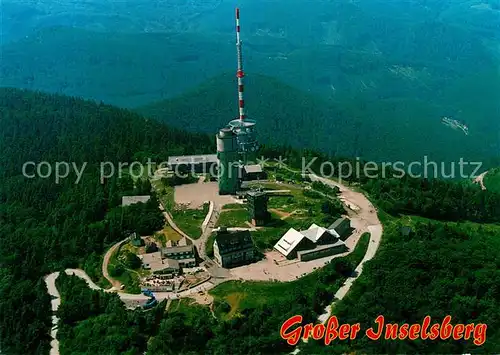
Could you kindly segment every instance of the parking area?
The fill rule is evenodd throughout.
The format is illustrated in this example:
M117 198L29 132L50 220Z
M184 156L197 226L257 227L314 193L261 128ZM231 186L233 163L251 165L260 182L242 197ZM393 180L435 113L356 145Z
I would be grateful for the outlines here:
M275 280L283 282L292 281L308 274L319 268L325 266L330 260L347 255L349 252L339 254L309 261L302 262L297 259L291 260L287 259L277 251L270 251L265 253L265 259L255 263L231 269L230 272L233 279L251 280L266 281ZM352 238L358 238L352 241L348 244L355 245L361 233L354 233L347 241Z
M227 195L220 196L218 192L219 190L217 182L202 182L192 184L180 185L175 187L174 198L176 204L181 204L188 207L188 208L195 209L201 208L206 201L211 201L220 206L233 203L238 202L234 197Z

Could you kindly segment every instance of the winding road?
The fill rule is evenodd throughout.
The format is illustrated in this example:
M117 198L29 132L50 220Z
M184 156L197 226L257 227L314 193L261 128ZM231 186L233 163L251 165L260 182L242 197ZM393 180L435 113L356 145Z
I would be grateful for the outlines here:
M370 234L370 241L364 257L355 269L354 276L347 278L343 285L337 291L334 296L334 302L326 307L323 314L318 317L318 322L325 324L331 316L332 310L335 303L341 300L345 297L357 278L361 275L364 263L372 259L375 255L380 244L383 232L382 224L379 219L375 208L365 195L359 192L354 191L341 184L334 181L311 174L310 177L312 181L318 181L332 187L338 187L340 191L340 198L345 205L349 207L350 211L349 215L360 219L366 229ZM300 353L299 346L290 354L294 355Z
M364 263L373 258L380 244L383 232L382 224L379 219L375 208L365 195L347 188L346 186L328 179L314 175L310 175L311 181L318 181L332 187L338 187L340 191L341 199L346 205L350 207L351 211L350 215L354 215L362 221L366 229L370 234L370 241L365 255L355 270L355 276L349 277L335 294L335 302L343 299L350 289L354 282L360 275L362 271ZM331 315L332 305L329 305L323 314L318 317L318 321L325 323Z

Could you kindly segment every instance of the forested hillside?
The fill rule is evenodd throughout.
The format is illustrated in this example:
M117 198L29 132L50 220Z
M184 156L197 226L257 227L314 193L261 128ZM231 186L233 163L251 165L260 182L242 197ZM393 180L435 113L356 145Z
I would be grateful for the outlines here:
M1 86L21 88L78 96L124 107L133 107L156 100L177 95L234 65L234 44L231 37L221 37L216 46L212 37L201 34L177 33L104 33L60 26L43 29L17 41L1 46L2 60L0 68ZM192 72L199 72L196 76Z
M60 350L62 354L74 354L79 353L119 355L123 354L130 355L141 354L151 336L158 334L160 323L165 316L164 312L166 301L162 302L152 310L146 313L141 310L131 312L126 310L122 302L116 294L92 291L84 281L75 277L70 277L62 273L57 280L57 287L64 300L57 311L60 318L58 338L66 340L61 342Z
M277 144L292 144L298 148L309 148L379 161L421 160L424 155L436 161L481 161L497 165L496 157L500 147L497 132L500 126L495 118L498 112L500 41L498 1L494 0L363 1L318 1L313 6L306 0L273 1L261 0L242 0L240 5L242 10L242 32L248 113L259 121L263 143L272 136ZM73 7L74 1L64 2L49 0L42 2L4 0L2 29L5 39L1 45L0 85L79 96L129 108L152 105L151 113L167 124L213 134L224 123L236 115L234 3L216 0L194 1L157 1L131 0L126 4L104 3L92 0ZM441 116L451 116L468 124L471 135L466 136L440 124ZM225 71L232 75L220 77Z
M0 113L3 130L0 136L3 168L0 188L0 343L5 354L48 354L51 307L42 276L67 267L83 267L95 281L99 279L101 257L107 247L138 227L146 235L158 228L161 219L156 200L122 210L119 206L122 195L148 193L149 183L134 184L127 178L110 177L101 184L97 163L101 161L121 162L142 161L150 157L163 161L170 154L213 152L212 137L175 130L126 110L73 98L4 88L1 92ZM348 178L348 182L359 184L376 204L394 215L390 217L381 212L385 228L380 254L368 265L348 298L335 309L344 321L368 323L380 312L395 322L420 321L424 313L441 318L445 312L464 322L486 322L490 328L484 350L491 353L499 350L498 317L498 272L499 268L498 226L485 224L498 221L499 195L465 182L429 182L421 179L375 180L362 176ZM176 311L167 314L127 312L116 297L89 291L80 280L63 277L58 282L63 298L59 338L63 352L116 353L142 354L146 349L152 354L241 354L256 353L267 354L288 353L292 350L279 336L279 326L289 315L302 314L307 321L314 321L346 277L352 273L367 247L367 239L355 252L296 282L293 292L283 292L282 284L270 283L256 287L275 291L264 303L248 304L233 318L223 297L229 292L250 292L252 287L237 282L225 284L213 292L218 299L215 309L217 320L205 309L184 304ZM340 351L383 352L405 352L415 349L423 353L461 353L478 349L468 343L454 342L395 343L354 341L336 348ZM28 179L21 175L22 162L39 160L89 162L78 184L73 177L56 184L53 179ZM302 157L321 156L312 169L318 171L320 160L343 161L313 151L264 146L261 153L270 158L283 155L290 165L301 168ZM335 348L320 349L312 342L302 351L308 355ZM414 232L407 237L400 234L401 225L410 225ZM437 217L445 222L433 222L405 214ZM483 224L462 223L463 218Z
M434 98L453 81L465 75L496 66L495 56L499 57L498 4L496 0L441 1L433 0L420 2L375 0L359 2L337 1L316 1L313 6L306 0L273 1L263 0L243 0L238 3L242 10L242 28L246 70L273 76L294 86L327 97L365 92L387 98ZM3 37L2 85L51 91L100 99L108 103L130 107L168 97L195 86L202 80L235 67L234 28L234 2L215 0L193 1L157 1L131 0L126 3L104 3L93 0L75 6L76 0L35 2L26 0L3 0L4 20L1 24Z
M22 164L29 161L40 162L44 160L54 163L60 161L91 164L109 161L115 164L150 158L158 163L165 160L169 154L202 153L215 150L215 142L206 135L193 133L187 134L175 129L166 129L164 125L146 119L130 111L71 97L5 88L0 90L0 114L2 126L0 148L3 153L0 157L0 164L3 176L21 175Z
M467 77L458 81L455 88L445 90L444 98L433 101L423 101L415 99L376 99L362 95L353 99L327 100L295 88L273 78L249 73L245 79L245 102L248 116L256 120L258 139L262 144L289 145L297 149L309 148L328 154L347 156L359 156L367 160L397 162L423 161L424 157L439 164L439 175L443 169L440 164L445 164L446 172L450 170L450 161L457 165L459 160L485 163L483 169L499 163L496 152L500 145L495 129L499 123L491 120L491 113L499 111L499 102L494 100L494 93L500 89L500 81L494 84L484 81L478 82L479 78L498 77L498 73L490 72ZM211 79L196 89L178 97L138 108L139 113L170 125L191 131L213 134L230 120L237 116L237 84L234 74L229 73ZM472 134L466 136L441 124L439 116L459 111L463 108L460 118L467 119ZM453 106L450 102L460 102Z
M320 147L331 150L335 153L335 145L331 146L331 133L342 129L345 135L344 142L353 136L352 128L356 122L320 98L310 95L285 84L278 80L265 76L248 74L246 78L245 95L248 117L254 119L258 122L258 138L262 142L299 147ZM146 116L154 118L162 122L194 132L204 132L214 134L231 120L237 117L237 87L235 75L231 72L211 79L195 90L173 99L163 101L142 107L136 110ZM329 127L329 130L321 130L311 131L311 122L317 127ZM346 144L343 150L351 148Z
M363 187L384 211L393 214L418 214L432 219L452 221L468 220L483 223L500 223L500 194L495 191L481 191L477 185L473 185L469 182L450 183L449 181L434 179L430 181L405 177L401 179L392 178L387 179L367 180Z
M335 314L342 323L361 323L362 334L355 340L334 343L327 347L314 340L304 347L305 354L343 354L353 352L372 354L396 354L408 353L431 354L486 354L497 353L500 349L500 286L500 227L469 223L441 223L414 217L406 217L401 219L384 218L384 232L383 243L375 258L363 266L363 273L355 283L347 297L335 306ZM445 316L451 315L451 324L487 324L485 343L479 346L473 344L473 338L467 341L461 340L386 340L373 341L364 336L364 330L375 326L374 320L380 315L384 315L386 323L398 323L421 324L425 316L431 316L431 324L442 321ZM413 230L408 236L401 231L402 226L408 226Z
M127 208L119 214L121 195L149 193L150 184L141 184L135 187L127 178L120 179L115 175L101 183L98 163L104 161L116 163L152 158L165 159L170 154L203 152L214 147L204 135L187 134L144 119L136 114L105 105L100 105L78 99L17 90L0 89L0 121L2 128L0 139L2 178L0 186L0 342L2 352L8 354L29 354L48 353L50 322L50 300L42 279L45 274L65 267L84 267L95 280L99 277L101 258L106 247L122 238L135 228L142 228L141 233L151 233L161 227L163 218L154 199L147 203ZM58 162L88 163L80 181L75 185L75 175L64 179L58 184L51 178L30 179L22 176L22 165L27 161L47 161L53 165ZM125 225L121 219L124 213L128 216Z

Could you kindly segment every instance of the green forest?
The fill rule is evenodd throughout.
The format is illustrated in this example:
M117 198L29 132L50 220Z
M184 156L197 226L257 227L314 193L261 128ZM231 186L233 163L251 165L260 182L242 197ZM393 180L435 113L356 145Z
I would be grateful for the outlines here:
M49 273L69 267L82 267L97 282L101 260L106 248L135 231L146 234L158 229L162 219L155 198L148 203L124 208L120 207L121 196L133 193L145 193L150 187L147 183L133 184L130 178L108 178L101 184L98 165L100 161L121 162L144 161L149 157L164 162L169 155L203 153L215 150L212 137L171 128L127 110L70 97L11 89L0 89L1 134L0 235L0 343L3 354L48 354L51 324L50 298L42 278ZM491 353L500 350L499 315L500 254L498 218L500 195L465 182L415 179L371 179L363 176L346 182L358 185L380 209L379 213L385 228L381 246L376 258L369 263L347 297L335 307L335 314L345 322L370 324L379 313L396 322L419 322L427 313L436 319L448 314L463 322L482 322L488 324L487 342L479 349L470 342L371 342L360 339L335 347L325 348L314 342L301 346L305 355L327 352L394 353ZM287 353L293 350L279 336L279 326L289 315L302 314L306 321L313 322L347 276L351 274L365 252L355 252L298 281L300 286L287 293L268 298L265 303L249 303L239 311L238 317L229 317L223 289L215 289L217 319L213 318L208 308L182 303L176 310L163 313L164 305L145 313L126 311L117 296L92 291L79 279L63 275L57 280L62 297L59 338L62 353L143 354L268 354ZM71 161L89 164L77 185L73 176L56 183L51 179L31 179L21 176L24 161ZM320 156L313 169L317 169L321 160L342 161L346 159L306 150L263 146L261 153L269 157L285 156L290 165L301 168L301 156ZM405 236L401 232L401 226L410 226L413 232ZM227 290L238 290L238 283L225 285Z
M266 144L289 145L296 149L310 148L327 154L361 158L378 162L387 161L422 161L426 156L431 161L446 163L447 172L451 161L457 164L460 158L468 162L483 162L483 169L500 164L496 153L500 147L496 131L497 123L491 116L500 108L495 96L500 89L499 72L495 69L479 71L462 77L443 87L442 93L431 98L420 98L413 94L411 98L391 97L382 98L361 92L353 97L339 97L328 99L285 83L280 79L249 72L245 79L245 101L248 117L256 120L260 142ZM231 120L237 117L236 79L232 73L225 73L208 80L196 88L176 97L135 108L137 112L172 126L194 132L202 132L213 135ZM468 122L471 132L468 136L444 126L439 120L443 115L449 115Z
M130 162L147 157L162 159L171 154L182 154L186 152L199 152L212 148L212 144L206 136L185 133L147 120L131 112L74 98L10 89L0 89L0 116L3 129L0 135L1 162L0 207L0 233L2 240L0 244L0 342L3 352L10 354L27 354L48 353L51 319L50 302L42 277L48 273L70 267L81 267L97 280L101 268L102 256L108 247L134 231L149 235L163 225L163 218L154 198L147 203L124 208L120 207L122 195L150 192L148 184L134 185L130 178L119 179L115 176L101 183L99 161ZM25 161L57 163L63 161L88 164L78 185L73 178L64 179L57 185L54 180L40 178L30 179L22 176L22 167Z
M387 322L404 323L420 323L429 314L434 321L440 321L447 315L451 315L453 324L482 323L487 325L486 343L479 348L470 340L422 341L397 341L387 340L373 341L363 336L351 341L338 341L326 348L320 341L308 344L306 354L343 354L347 352L366 353L424 353L428 354L445 353L449 354L468 353L496 353L500 347L499 315L500 303L500 252L499 227L480 224L459 222L455 223L434 221L415 217L396 218L384 216L384 232L382 245L375 259L365 264L363 273L343 301L335 306L335 314L342 323L361 323L361 329L372 327L377 316L383 314ZM400 230L404 226L408 226L413 230L408 236Z
M333 311L340 321L369 327L380 313L393 323L420 323L426 314L437 320L451 314L454 323L487 323L487 342L479 348L470 341L370 341L363 337L326 346L314 341L298 345L302 354L403 353L500 353L500 159L499 120L500 0L369 0L363 1L241 0L246 114L256 121L260 155L270 159L281 157L292 168L301 170L303 160L317 159L310 169L319 174L321 162L361 164L376 160L378 178L349 175L343 169L334 173L354 190L362 192L377 209L385 231L379 249L344 299L334 304ZM44 276L68 268L81 268L103 289L110 286L102 274L102 259L109 247L133 234L150 235L164 227L164 218L158 207L159 199L174 200L151 192L151 182L144 178L132 179L122 164L166 162L169 156L215 153L215 133L238 115L234 2L219 0L102 1L98 0L1 0L0 47L0 355L49 354L52 310ZM83 280L61 272L56 284L61 294L58 337L62 354L234 355L288 354L294 350L279 336L280 325L290 316L300 314L311 323L334 301L334 294L355 269L370 246L369 234L364 234L354 251L291 283L227 281L210 291L215 300L213 309L185 300L173 302L166 312L165 301L147 312L127 310L116 294L91 290ZM434 178L385 178L380 162L420 162L425 158L442 165ZM462 177L440 178L459 160L481 163L486 190ZM180 210L172 212L190 234L197 233L206 210L191 212ZM324 223L333 221L344 209L337 203L317 199ZM465 122L470 130L468 136L441 123L443 115ZM122 207L123 195L152 195L148 202ZM253 234L261 248L275 243L263 231ZM310 197L336 192L316 183ZM295 173L275 174L278 181L300 180ZM54 175L62 167L68 169L62 178ZM245 295L235 307L234 295Z

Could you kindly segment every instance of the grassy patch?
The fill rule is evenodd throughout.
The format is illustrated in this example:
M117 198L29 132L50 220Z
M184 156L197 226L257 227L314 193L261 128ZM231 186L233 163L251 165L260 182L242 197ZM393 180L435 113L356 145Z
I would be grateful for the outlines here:
M304 178L299 170L292 170L281 168L276 165L274 166L270 166L266 169L269 178L278 181L286 183L302 183L308 180Z
M134 254L140 254L140 247L136 247L129 242L124 244L123 244L120 249L119 249L121 253L128 251ZM144 248L143 246L142 248ZM119 258L119 255L118 256Z
M110 273L111 277L121 282L125 286L124 291L128 293L139 294L140 292L140 272L132 270L127 268L127 266L119 260L119 256L122 248L118 248L112 255L109 262L108 267L108 272Z
M209 204L207 203L200 209L194 209L180 208L176 207L171 211L174 221L181 230L191 237L195 239L199 238L202 232L201 230L201 226L208 212L209 208Z
M271 195L268 204L272 218L270 222L262 228L252 233L253 238L256 245L259 249L263 250L271 248L282 236L289 228L294 228L298 230L303 230L308 229L312 223L322 226L327 226L340 216L325 214L322 209L323 202L328 199L318 195L304 193L304 187L295 185L280 183L266 182L259 185L268 190L290 190L286 195ZM231 227L246 227L247 213L242 210L234 210L236 211L221 212L221 217L218 223L219 226L224 225ZM294 212L293 214L284 220L281 219L283 215Z
M175 204L174 193L174 188L170 186L165 186L165 184L160 180L156 180L151 182L151 184L153 188L157 195L157 197L164 207L166 209L170 211L174 208Z
M154 238L163 246L167 246L166 245L167 240L175 241L176 242L180 240L182 238L180 234L179 234L171 227L167 225L167 226L163 227L165 228L159 232L155 234Z
M239 210L221 211L218 222L217 222L216 226L235 227L249 227L247 223L248 219L248 211L245 209L237 209Z
M206 253L208 257L213 257L213 244L215 240L217 233L212 233L208 238L206 244Z
M170 313L182 313L185 317L186 324L191 325L194 323L199 322L201 316L205 316L205 310L209 308L207 306L196 303L196 301L190 298L184 298L182 299L173 300L171 305L168 311Z
M227 204L222 207L223 210L234 209L246 209L246 205L245 204L233 203L231 204Z
M225 301L232 307L226 316L231 317L245 309L254 308L264 304L276 302L283 300L288 299L289 295L294 293L298 290L308 290L313 288L315 284L319 282L324 284L329 292L334 293L345 280L348 277L342 273L339 265L346 264L350 265L353 270L361 261L365 254L369 244L370 237L370 233L366 233L361 236L353 252L346 256L333 259L330 263L308 275L296 280L289 282L249 281L233 281L225 282L208 292L221 301Z
M257 247L261 250L270 249L283 235L288 229L293 228L300 230L304 230L309 228L314 223L321 226L327 226L340 216L325 214L322 207L327 198L321 196L304 194L304 189L300 186L289 184L267 182L258 184L266 190L290 190L286 195L270 195L268 207L271 213L271 221L265 226L252 233L253 239ZM216 226L237 227L248 227L248 211L240 205L231 204L223 207L232 210L228 211L222 210ZM211 255L212 249L212 245L207 245L207 255ZM281 218L289 213L294 213L285 219Z
M229 312L224 316L227 320L231 318L236 314L237 310L241 308L241 304L243 299L245 298L245 294L236 292L231 294L226 298L226 301L229 305L231 307Z

